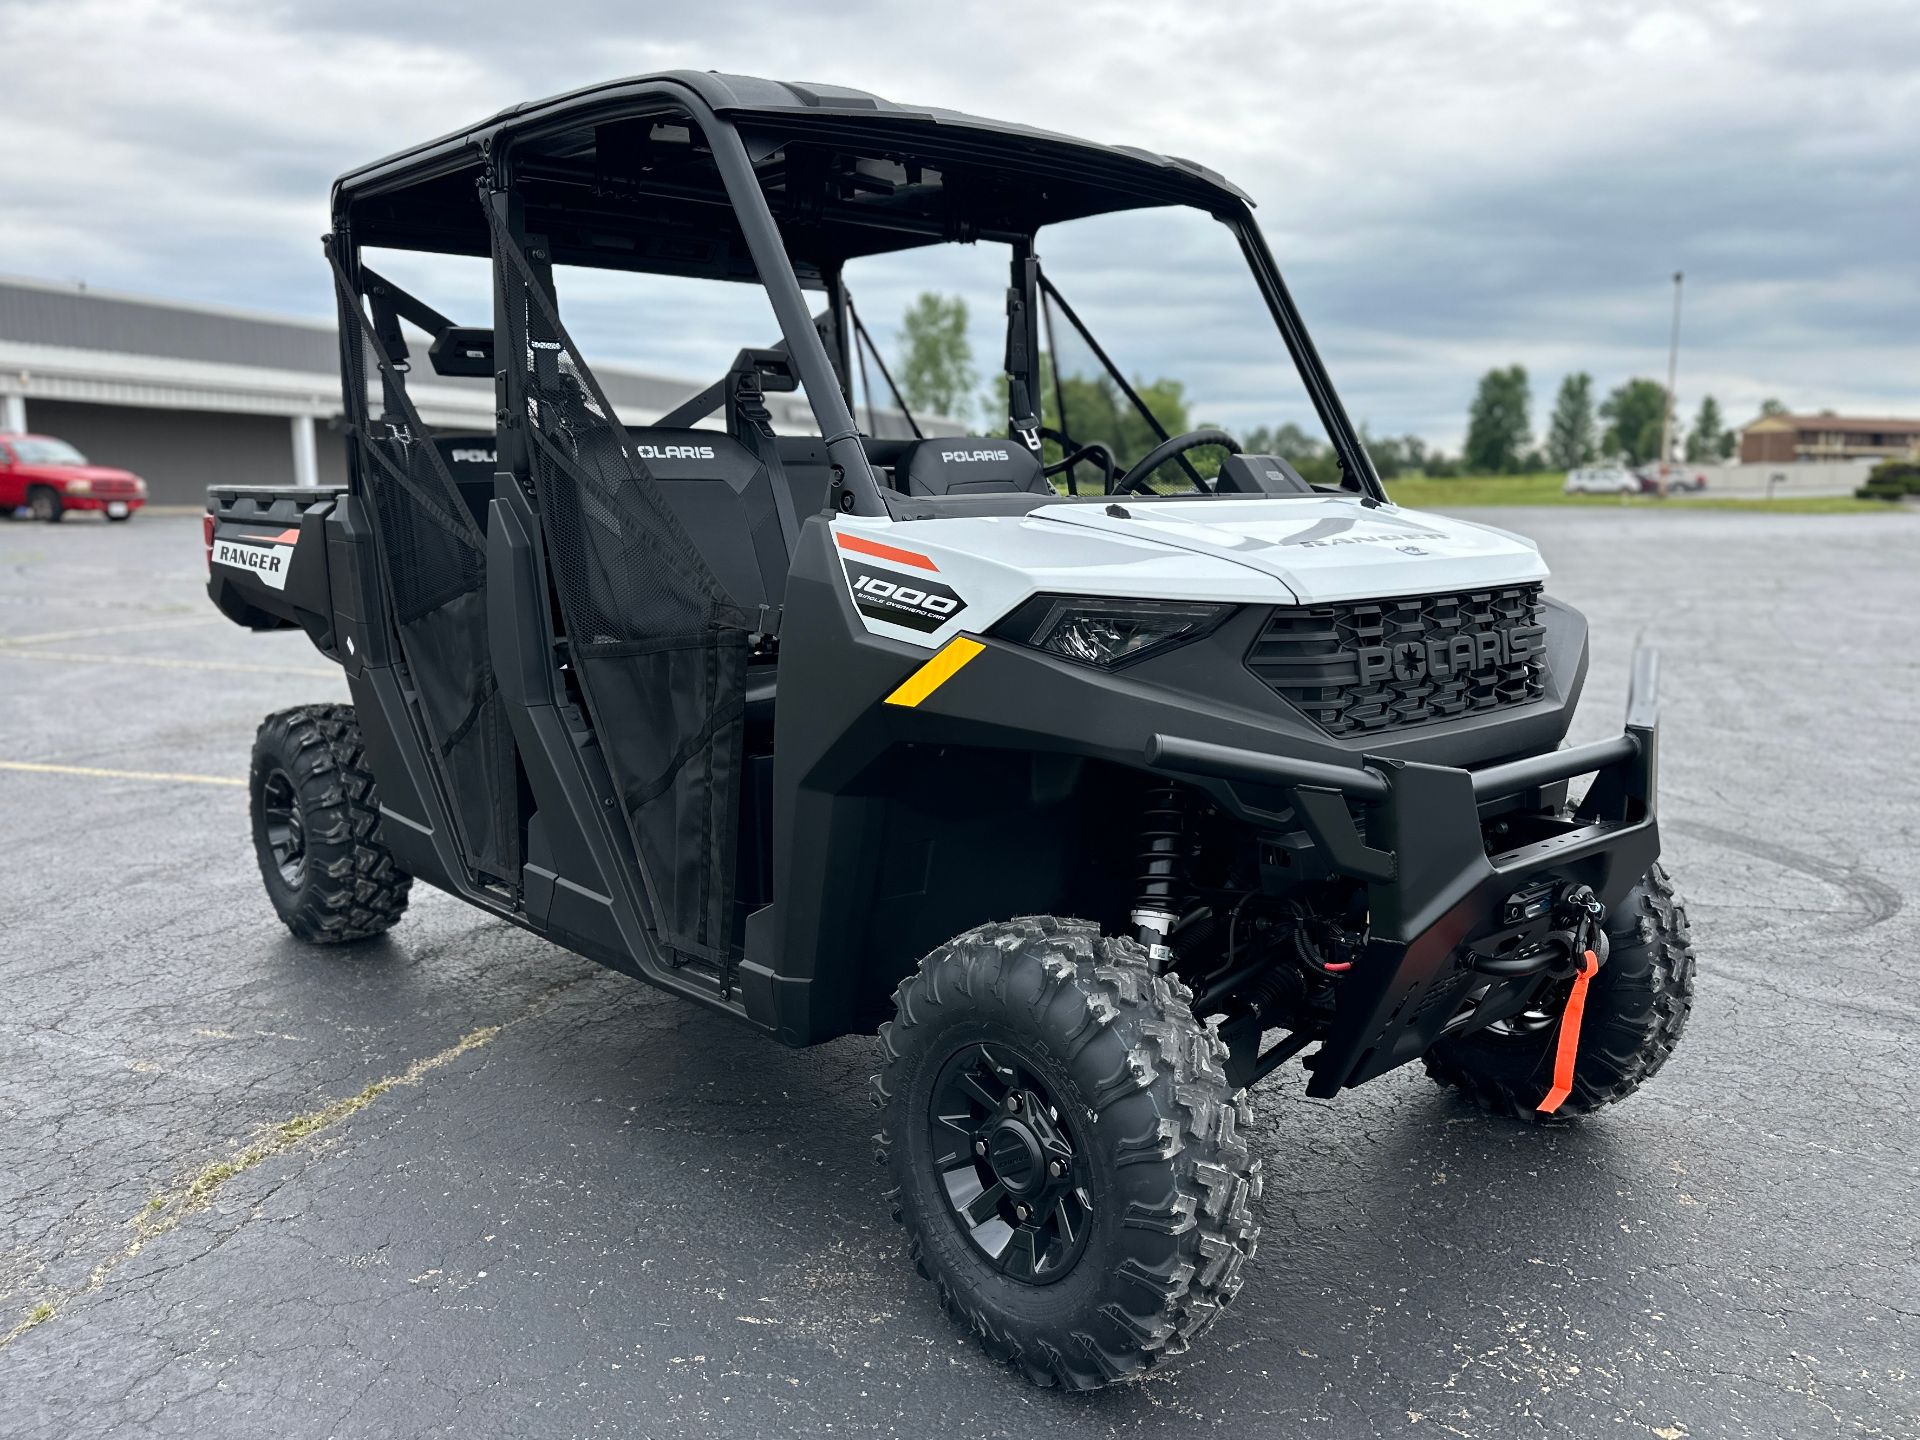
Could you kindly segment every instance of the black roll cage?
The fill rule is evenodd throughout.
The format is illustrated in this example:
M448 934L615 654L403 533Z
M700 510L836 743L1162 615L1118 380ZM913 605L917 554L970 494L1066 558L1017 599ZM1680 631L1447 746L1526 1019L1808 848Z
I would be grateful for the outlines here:
M351 213L353 202L456 175L480 160L490 203L507 205L510 231L523 234L516 191L516 154L530 142L581 126L586 115L599 125L655 113L664 105L685 116L707 145L757 276L773 308L793 370L804 388L833 471L828 506L845 513L880 517L888 514L881 481L868 457L852 408L851 370L858 341L837 263L824 271L835 353L830 356L758 175L753 154L770 155L789 139L815 139L819 121L782 127L780 117L755 114L745 130L684 79L669 77L620 84L556 102L560 113L540 119L541 106L520 107L475 130L365 168L335 184L333 244L348 275L364 285ZM1386 494L1283 281L1247 200L1222 182L1206 188L1211 204L1200 207L1192 194L1166 193L1140 202L1206 208L1233 232L1343 470L1364 496L1384 502ZM1032 233L1006 233L970 226L963 216L956 233L898 218L879 223L925 236L925 244L953 238L1002 240L1013 247L1008 303L1009 435L1039 449L1040 331L1045 294L1059 298L1040 271ZM855 117L833 127L847 133L874 122ZM874 216L861 215L857 224L875 225ZM407 249L404 235L389 242ZM1127 386L1132 404L1146 409Z
M1241 680L1255 623L1164 657L1166 669L1107 675L986 630L968 681L925 708L884 705L925 652L862 628L834 532L818 514L801 524L761 394L804 384L823 440L797 439L813 507L906 519L1074 503L1050 493L920 499L883 489L854 417L851 372L865 338L843 281L845 259L942 240L990 239L1011 246L1006 354L1011 434L1036 446L1042 333L1056 310L1085 332L1041 272L1032 237L1048 224L1098 213L1178 203L1231 227L1350 481L1378 501L1383 492L1241 196L1190 164L931 112L888 120L886 101L834 99L824 116L757 90L725 106L726 80L687 75L623 83L536 105L350 175L336 186L329 244L342 310L342 388L356 427L349 492L304 518L289 580L319 593L369 739L396 854L413 873L565 945L802 1045L860 1028L890 966L977 919L978 894L1028 895L1031 913L1124 914L1105 882L1127 867L1068 863L1130 789L1103 783L1112 770L1204 790L1225 819L1258 835L1306 835L1326 874L1365 887L1368 939L1310 1093L1329 1094L1421 1053L1452 1020L1448 967L1512 887L1570 871L1612 906L1657 855L1652 670L1638 665L1626 733L1600 745L1554 751L1585 675L1585 623L1563 607L1545 634L1556 677L1537 706L1359 750L1283 704L1257 712L1206 675ZM725 526L781 531L786 548L755 555L785 582L781 604L735 605L712 577L657 481L560 321L551 280L556 263L759 281L784 335L775 348L742 350L726 378L654 423L692 422L726 403L731 437L759 461L759 512L727 511ZM766 727L726 757L760 766L757 789L686 809L763 836L769 848L736 919L658 939L674 897L614 805L638 789L645 805L735 722ZM704 708L623 734L667 736L670 763L615 762L589 670L681 650L707 657ZM496 380L495 457L484 498L436 446L475 438L432 434L406 394L403 321L434 331L437 371ZM490 257L495 289L492 346L360 263L360 245ZM596 575L673 581L677 631L624 623L639 606L565 590ZM920 889L886 889L883 848L897 829L906 855L964 848L968 865L924 864ZM702 836L690 890L724 917L737 898L700 878L743 868ZM456 787L450 756L469 736L506 740L503 764ZM479 859L456 807L477 797L494 806L478 819L512 839ZM627 713L681 691L631 667ZM1013 815L1051 856L977 839ZM423 542L444 533L465 547L454 584ZM583 494L625 550L582 542ZM1494 952L1473 961L1506 985L1533 959ZM1496 855L1488 807L1529 820ZM899 185L875 171L912 172L924 144L940 175ZM390 527L378 505L399 495L421 513ZM448 623L418 645L401 630L423 616ZM377 353L384 412L371 414L368 358ZM1570 811L1565 783L1589 771L1598 779ZM428 715L433 684L467 711ZM807 288L827 292L825 324L809 313ZM815 144L872 139L855 154Z

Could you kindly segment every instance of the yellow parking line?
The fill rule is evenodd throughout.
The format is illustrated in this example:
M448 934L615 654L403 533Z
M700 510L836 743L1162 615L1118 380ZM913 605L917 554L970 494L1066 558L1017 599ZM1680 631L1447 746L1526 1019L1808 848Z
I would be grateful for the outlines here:
M146 656L120 655L10 648L0 650L0 658L85 663L141 665L158 668L315 676L330 676L341 673L334 669L308 666L293 666Z
M26 635L14 637L0 637L0 647L14 647L92 638L109 635L145 631L212 625L221 622L222 616L194 616Z
M139 780L153 782L185 783L229 787L244 787L247 782L241 779L173 772L152 772L33 762L0 761L0 770L30 773L68 775L91 778Z

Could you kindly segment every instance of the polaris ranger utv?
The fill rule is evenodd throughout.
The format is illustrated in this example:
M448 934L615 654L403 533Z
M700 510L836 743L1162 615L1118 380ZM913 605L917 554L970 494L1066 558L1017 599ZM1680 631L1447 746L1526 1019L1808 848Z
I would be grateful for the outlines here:
M299 629L345 670L352 699L269 716L251 760L253 830L269 898L297 937L353 942L393 925L415 880L798 1047L879 1029L878 1153L911 1256L953 1316L1034 1381L1083 1389L1134 1375L1186 1346L1236 1293L1255 1247L1261 1168L1250 1150L1247 1088L1299 1058L1309 1096L1331 1097L1412 1061L1486 1110L1517 1118L1578 1117L1630 1094L1661 1067L1687 1020L1693 967L1684 915L1657 860L1653 664L1638 658L1622 733L1564 749L1588 661L1583 617L1547 596L1537 548L1505 531L1396 508L1342 408L1240 190L1193 162L831 88L687 71L598 85L501 115L348 174L335 185L326 251L338 290L350 482L334 489L215 488L206 529L212 600L242 626ZM932 275L945 258L986 259L1006 309L1002 435L958 435L905 407L853 306L850 277ZM589 314L600 337L658 317L603 300L620 271L771 306L718 383L645 423L635 377L591 370L560 316ZM1325 465L1179 420L1176 389L1134 380L1087 325L1103 294L1132 337L1178 326L1217 385L1322 430ZM1143 323L1143 290L1114 275L1128 252L1190 278L1190 308ZM466 287L457 321L414 293L459 256L492 278ZM802 392L814 433L776 432L780 392ZM1224 350L1237 323L1273 342L1269 358ZM1226 244L1231 267L1192 261L1200 232ZM493 427L433 425L478 399ZM1061 285L1077 260L1092 278L1073 305ZM1087 236L1106 222L1133 226L1126 246ZM1211 311L1228 274L1248 300Z

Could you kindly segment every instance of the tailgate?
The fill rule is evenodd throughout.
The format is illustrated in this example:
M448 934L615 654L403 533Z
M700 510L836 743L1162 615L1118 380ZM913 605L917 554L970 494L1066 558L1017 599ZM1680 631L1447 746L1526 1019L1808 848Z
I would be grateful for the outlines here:
M345 487L271 487L219 486L209 488L205 535L209 597L225 616L253 630L304 627L324 649L330 642L332 607L328 581L324 522Z

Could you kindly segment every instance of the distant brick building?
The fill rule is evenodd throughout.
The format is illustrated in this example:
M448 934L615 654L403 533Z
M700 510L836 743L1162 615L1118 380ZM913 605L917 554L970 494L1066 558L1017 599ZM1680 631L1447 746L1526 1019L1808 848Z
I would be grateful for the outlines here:
M1744 464L1759 464L1897 458L1920 454L1920 420L1820 415L1765 415L1740 431L1739 460Z

